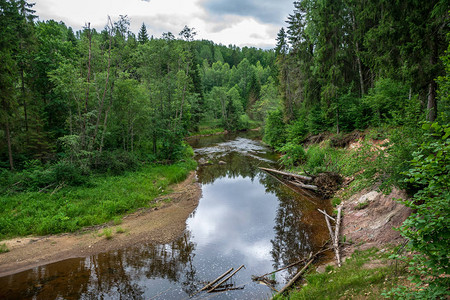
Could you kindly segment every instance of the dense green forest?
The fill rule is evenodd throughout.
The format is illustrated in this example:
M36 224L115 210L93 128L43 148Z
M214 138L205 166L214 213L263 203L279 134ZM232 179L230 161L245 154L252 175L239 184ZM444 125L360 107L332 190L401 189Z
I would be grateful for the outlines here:
M253 48L217 45L212 42L195 40L196 30L187 26L176 36L168 31L159 38L149 36L144 23L137 37L129 30L130 20L122 15L115 21L109 18L104 29L100 33L88 25L82 30L75 33L61 22L52 21L36 22L32 5L24 1L2 1L0 5L1 19L1 125L0 160L2 170L19 170L50 166L56 175L68 183L76 181L75 173L118 171L132 167L139 161L176 161L184 156L186 149L182 139L190 133L198 131L200 125L217 126L227 130L238 130L248 128L251 118L262 120L269 106L277 101L275 54L272 50L265 51ZM41 188L52 181L43 179L35 188Z

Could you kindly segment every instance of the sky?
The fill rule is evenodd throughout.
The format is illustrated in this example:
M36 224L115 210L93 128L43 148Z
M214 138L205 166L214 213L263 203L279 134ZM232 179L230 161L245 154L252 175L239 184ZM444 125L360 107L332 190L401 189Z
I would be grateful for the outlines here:
M293 0L75 0L34 0L35 4L33 8L41 21L51 20L62 21L76 31L82 29L87 23L91 23L91 27L101 31L107 23L108 15L113 21L118 20L119 15L127 15L131 21L131 31L137 34L143 22L146 26L148 34L157 38L161 36L163 32L172 32L176 37L185 25L195 28L197 34L196 39L207 39L227 46L231 44L241 47L246 46L267 49L275 47L276 36L281 27L285 26L287 17L293 10Z

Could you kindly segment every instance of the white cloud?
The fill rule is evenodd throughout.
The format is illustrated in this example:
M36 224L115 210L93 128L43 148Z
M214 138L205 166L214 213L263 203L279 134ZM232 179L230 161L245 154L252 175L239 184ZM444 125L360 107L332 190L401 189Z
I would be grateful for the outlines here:
M238 46L253 46L266 48L274 46L276 37L273 33L278 31L278 26L271 23L265 23L250 16L241 16L227 13L220 16L208 14L207 10L201 5L205 4L200 0L152 0L148 1L140 0L80 0L76 1L70 0L36 0L35 10L41 21L52 19L62 22L78 31L89 22L92 28L100 30L106 26L108 14L114 20L118 19L119 15L127 15L131 20L131 30L137 34L142 23L146 24L149 34L159 38L163 32L171 32L177 36L184 26L195 27L198 34L197 38L211 40L225 45L234 44ZM280 20L280 28L284 20Z

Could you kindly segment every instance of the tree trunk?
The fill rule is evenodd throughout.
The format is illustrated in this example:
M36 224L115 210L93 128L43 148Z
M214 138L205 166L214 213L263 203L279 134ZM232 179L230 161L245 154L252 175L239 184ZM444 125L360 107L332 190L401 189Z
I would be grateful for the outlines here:
M20 73L21 77L21 88L23 100L24 115L25 121L25 129L28 133L28 119L27 108L27 104L25 94L24 74L23 68L22 68ZM28 134L27 137L28 139Z
M427 108L428 111L427 120L432 122L436 120L437 114L437 110L436 91L436 84L434 81L430 83L429 84Z
M10 132L9 124L9 120L8 119L6 120L5 129L6 135L8 148L8 152L10 167L11 170L14 170L14 165L12 153L12 146Z
M104 138L107 130L107 126L108 116L110 110L112 106L113 99L112 95L112 91L114 86L114 80L111 86L110 97L110 99L107 110L105 111L105 115L103 125L103 129L100 142L99 152L101 155L103 147L104 143Z
M436 120L437 114L437 106L436 93L437 85L433 78L430 82L429 85L428 95L427 108L428 113L427 116L427 120L432 122ZM437 63L437 58L438 56L437 51L437 47L435 39L434 38L431 45L431 49L430 64L433 68Z
M336 110L336 124L337 134L341 133L340 132L339 121L339 107L337 107Z
M88 55L88 67L87 80L86 97L85 95L84 111L83 122L81 136L81 142L83 149L86 145L86 137L87 119L86 121L88 110L88 105L90 86L91 66L91 60L92 56L91 49L91 38L90 27L90 23L88 23L88 38L89 42Z
M356 63L357 61L359 75L360 83L361 97L365 94L364 81L362 69L362 65L361 60L359 56L359 51L360 53L359 47L359 43L355 38L356 57ZM352 21L353 31L356 32L356 20L354 14L352 14Z
M98 111L96 124L94 133L92 141L92 147L94 147L95 142L98 132L101 116L103 110L105 97L106 97L107 88L109 81L110 73L111 57L111 53L112 37L110 32L109 35L109 48L108 53L109 51L108 58L107 75L105 84L102 97L99 104L99 108Z

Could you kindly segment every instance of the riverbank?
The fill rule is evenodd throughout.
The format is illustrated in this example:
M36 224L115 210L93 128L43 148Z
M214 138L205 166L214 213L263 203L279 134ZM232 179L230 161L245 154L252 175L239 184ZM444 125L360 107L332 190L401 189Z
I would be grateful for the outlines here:
M308 145L314 149L320 149L332 157L336 151L340 151L338 158L347 159L340 169L345 175L343 187L335 193L331 200L334 206L341 205L343 215L341 224L340 247L341 260L345 261L339 269L335 261L314 267L306 276L303 281L298 281L295 287L286 296L290 299L377 299L384 298L383 293L391 289L400 283L405 285L407 273L405 264L390 258L392 254L400 249L405 240L395 228L399 227L411 213L411 209L405 206L397 200L409 198L406 192L394 187L387 193L380 191L380 182L374 182L362 174L376 158L377 151L384 150L380 145L387 141L382 141L367 139L360 135L353 135L351 140L346 141L345 147L338 150L329 147L330 140L323 140L318 144ZM338 164L343 161L335 158L334 163ZM283 296L276 299L285 299Z
M171 187L173 191L166 195L158 197L152 202L156 204L150 208L144 208L124 217L121 223L115 225L113 221L104 225L88 228L76 233L69 233L57 235L41 236L32 236L3 240L0 244L6 244L10 252L0 254L0 277L12 274L35 267L75 257L85 257L108 251L119 249L141 243L167 243L179 237L184 232L186 220L192 212L196 208L201 195L201 189L196 179L196 174L192 171L186 180Z

